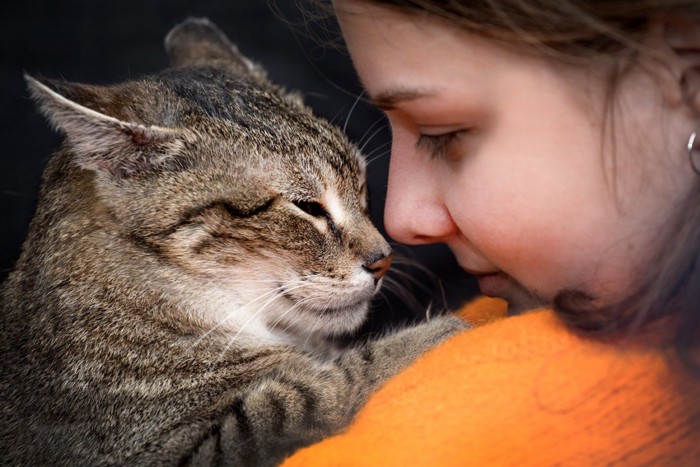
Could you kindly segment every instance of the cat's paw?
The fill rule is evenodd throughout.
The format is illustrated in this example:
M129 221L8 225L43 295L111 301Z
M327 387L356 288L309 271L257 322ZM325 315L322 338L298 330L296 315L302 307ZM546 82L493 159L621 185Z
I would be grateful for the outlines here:
M455 315L448 314L448 315L439 316L431 319L425 323L419 325L425 327L429 330L428 334L434 339L434 344L437 344L450 337L456 334L474 327L469 322Z
M472 327L468 322L453 315L443 315L431 319L425 322L403 330L396 334L404 342L406 346L410 345L412 347L408 353L417 355L421 354L438 345L451 337Z
M403 329L395 333L367 344L359 352L366 361L371 362L371 367L377 380L387 379L415 361L418 357L455 335L471 328L469 323L455 316L447 315L433 318L426 322Z

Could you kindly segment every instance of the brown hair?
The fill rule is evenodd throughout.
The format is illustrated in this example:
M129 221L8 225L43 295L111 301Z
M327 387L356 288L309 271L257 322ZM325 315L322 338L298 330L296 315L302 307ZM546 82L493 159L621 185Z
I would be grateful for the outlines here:
M379 0L362 0L415 14L441 18L460 27L500 41L528 45L559 60L587 61L602 57L617 58L623 53L633 56L641 51L641 42L652 19L669 15L678 15L700 17L700 0ZM675 225L669 226L662 249L638 279L636 291L620 303L602 306L596 305L592 299L577 291L563 291L555 298L554 309L573 331L588 335L609 336L632 332L658 319L669 320L676 329L673 338L677 356L690 370L700 375L698 352L700 348L700 202L700 180L676 212ZM613 96L621 70L620 66L611 68L609 96Z
M677 14L700 14L700 3L696 0L477 0L471 1L445 0L364 0L374 3L396 8L414 13L440 17L466 29L497 39L546 47L564 57L580 56L587 57L638 45L650 19L660 15Z

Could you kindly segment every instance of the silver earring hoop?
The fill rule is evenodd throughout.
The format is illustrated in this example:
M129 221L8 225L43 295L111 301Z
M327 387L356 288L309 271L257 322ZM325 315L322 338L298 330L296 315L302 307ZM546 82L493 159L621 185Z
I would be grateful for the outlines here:
M700 177L700 169L697 165L693 157L693 152L695 144L696 138L696 133L695 131L690 134L687 146L688 156L690 164L694 172Z

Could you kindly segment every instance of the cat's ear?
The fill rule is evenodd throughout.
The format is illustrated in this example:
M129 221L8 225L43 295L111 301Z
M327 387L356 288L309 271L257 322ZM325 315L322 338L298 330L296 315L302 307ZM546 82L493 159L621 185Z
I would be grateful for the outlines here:
M54 127L65 134L73 149L76 163L83 168L96 171L107 172L114 176L123 177L150 169L158 165L162 165L181 148L182 144L178 130L163 127L149 126L124 121L107 114L112 98L110 88L57 81L34 77L24 74L30 92L42 112L50 121Z
M189 18L176 26L168 33L165 39L165 47L172 67L205 65L213 62L227 63L244 72L254 72L258 71L255 65L240 53L238 49L216 25L204 18Z

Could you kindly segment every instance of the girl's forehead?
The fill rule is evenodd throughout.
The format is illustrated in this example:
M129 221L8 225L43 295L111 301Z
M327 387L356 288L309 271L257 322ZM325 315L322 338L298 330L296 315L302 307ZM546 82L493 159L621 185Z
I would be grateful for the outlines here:
M517 47L510 48L498 42L483 38L455 27L443 21L414 16L367 3L350 0L341 0L338 15L344 37L359 76L370 98L380 109L389 110L399 102L415 101L421 98L443 95L459 88L462 98L469 97L468 101L477 102L498 85L514 81L521 74L531 75L550 71L551 63L538 59L535 55L525 54Z
M444 23L428 19L417 22L413 16L402 14L385 8L369 5L364 13L339 12L338 17L345 40L359 74L380 69L394 70L400 68L424 73L438 66L440 74L448 74L465 60L477 61L481 55L479 41ZM471 47L467 47L470 42L475 44ZM431 87L426 83L425 88Z

